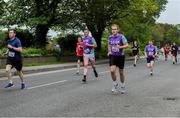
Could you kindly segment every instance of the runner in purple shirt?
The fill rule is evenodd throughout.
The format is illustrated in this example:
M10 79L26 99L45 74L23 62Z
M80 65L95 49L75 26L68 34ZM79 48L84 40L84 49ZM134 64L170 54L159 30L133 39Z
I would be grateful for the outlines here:
M154 66L155 58L157 55L157 47L153 45L153 43L150 39L149 43L150 44L146 46L144 51L146 59L147 59L147 66L150 70L150 75L153 75L153 70Z
M112 35L109 36L108 41L109 45L108 46L109 54L108 52L109 58L109 59L111 75L113 82L112 92L117 92L119 85L117 81L116 80L116 67L120 68L119 69L120 79L121 82L120 87L120 92L123 93L125 92L125 83L124 66L125 60L124 49L128 47L128 45L127 40L123 34L119 34L118 32L119 30L119 26L115 24L114 23L111 27L112 31Z

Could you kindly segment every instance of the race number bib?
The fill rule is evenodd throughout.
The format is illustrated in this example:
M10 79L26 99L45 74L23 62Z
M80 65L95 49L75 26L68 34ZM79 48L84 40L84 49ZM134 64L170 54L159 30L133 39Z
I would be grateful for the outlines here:
M9 57L15 57L15 52L13 52L9 51L8 54Z
M117 46L112 46L112 52L119 52L119 48L115 47Z
M175 50L175 48L172 48L172 50Z
M87 54L88 53L90 53L90 49L88 48L87 48L83 51Z
M149 57L150 56L153 56L154 54L154 52L148 52Z

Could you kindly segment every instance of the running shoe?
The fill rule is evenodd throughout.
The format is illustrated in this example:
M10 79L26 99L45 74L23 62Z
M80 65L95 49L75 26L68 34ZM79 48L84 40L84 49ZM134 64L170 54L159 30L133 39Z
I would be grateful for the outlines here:
M150 72L151 77L153 74L153 72Z
M25 83L22 83L21 86L21 90L24 90L26 87Z
M14 86L14 84L10 83L9 83L3 88L9 88Z
M114 84L113 82L112 91L113 93L117 92L118 88L118 83Z
M98 74L96 70L94 70L94 73L95 77L98 77Z
M86 81L86 77L84 76L82 80L83 83L87 82Z

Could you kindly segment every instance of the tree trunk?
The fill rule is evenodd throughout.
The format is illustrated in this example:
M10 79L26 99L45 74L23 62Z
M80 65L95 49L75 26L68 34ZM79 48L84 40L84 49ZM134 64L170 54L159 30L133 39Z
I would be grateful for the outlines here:
M98 52L101 51L101 42L102 34L104 33L100 32L95 32L93 33L92 31L92 34L96 41L97 45L97 50Z
M36 26L35 37L35 46L40 47L45 47L47 43L47 35L49 28L49 26L47 25L38 25Z
M93 37L95 38L97 44L96 53L97 51L96 55L98 59L99 58L101 57L101 41L103 33L103 31L99 31L101 32L91 32Z

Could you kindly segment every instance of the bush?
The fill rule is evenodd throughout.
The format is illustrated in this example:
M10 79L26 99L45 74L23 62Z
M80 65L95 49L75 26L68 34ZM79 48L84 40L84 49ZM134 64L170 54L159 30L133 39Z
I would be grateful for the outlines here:
M6 31L2 31L1 29L0 34L0 48L2 48L6 46L7 44L8 36L8 32Z
M23 57L27 57L42 56L58 56L60 54L59 51L55 50L50 51L45 49L41 49L31 48L25 48L24 50L23 48L22 55ZM2 48L0 51L0 57L5 57L6 55L5 54L7 50L6 48Z
M16 31L16 35L21 41L23 47L29 47L33 45L33 41L34 37L32 33L31 33L27 30L17 29Z
M101 45L102 45L101 50L101 56L103 57L107 57L108 49L108 42L107 38L102 38Z
M29 48L27 48L23 50L22 54L24 57L33 56L43 56L43 51L45 50L41 49Z
M76 47L77 40L79 35L71 34L69 34L65 37L59 37L55 39L58 44L60 45L61 49L61 54L67 56L75 55Z
M7 49L5 48L1 48L0 51L0 57L2 57L6 56Z
M124 50L125 57L126 56L129 57L127 56L132 56L132 50L130 46L128 48Z
M34 37L33 34L28 31L29 30L16 29L16 35L21 41L23 47L29 47L33 45L33 41ZM1 48L6 47L8 38L8 31L5 31L1 30L0 33L0 46Z

